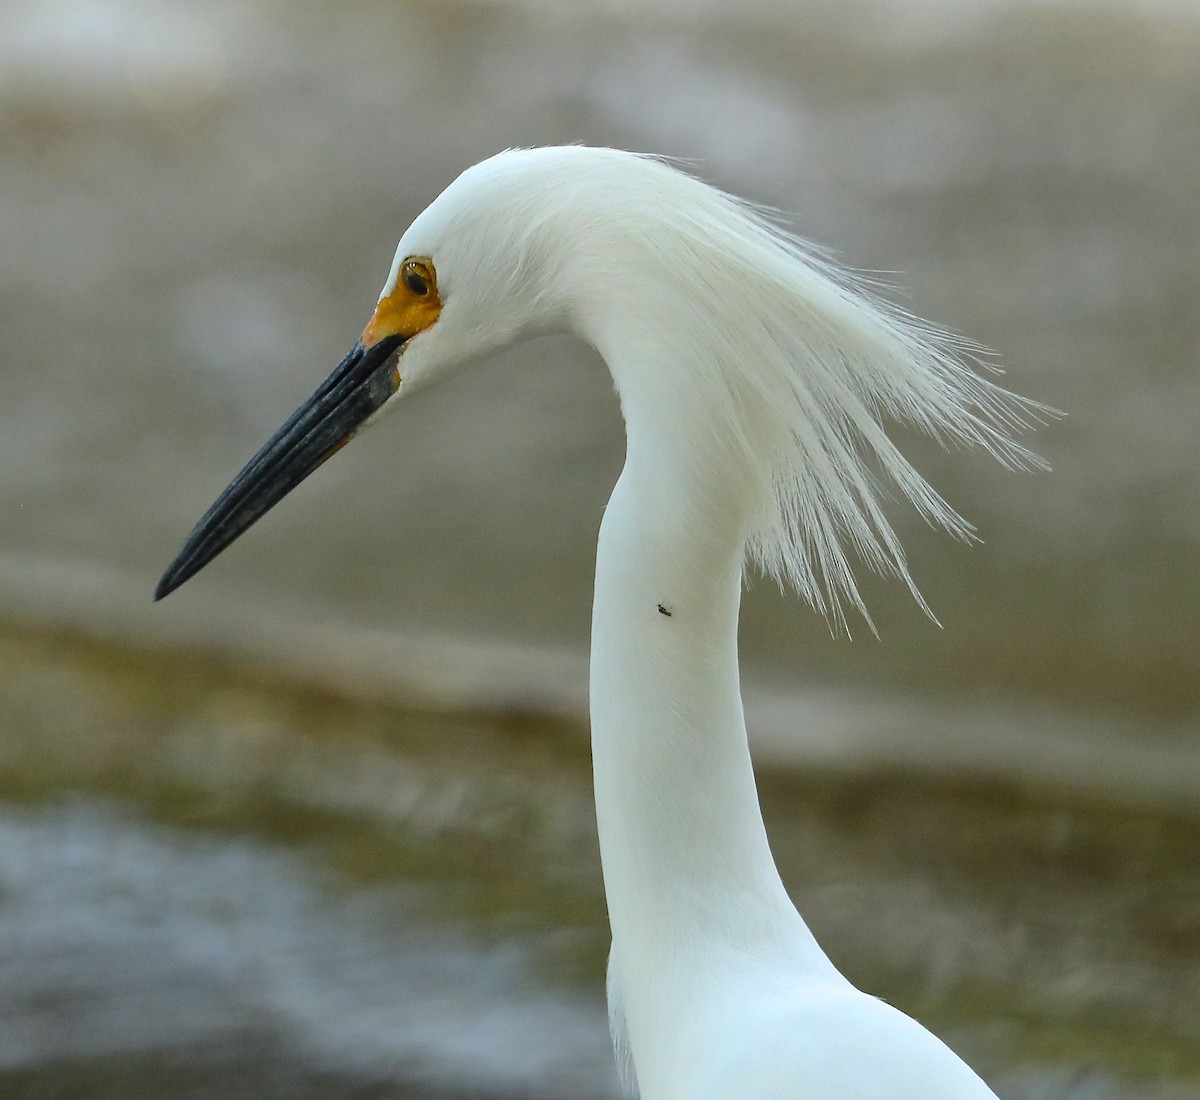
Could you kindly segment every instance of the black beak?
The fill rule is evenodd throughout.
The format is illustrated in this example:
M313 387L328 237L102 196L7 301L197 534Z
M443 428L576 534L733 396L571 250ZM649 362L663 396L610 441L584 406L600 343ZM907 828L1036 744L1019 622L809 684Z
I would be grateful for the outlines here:
M399 384L397 361L405 337L391 335L366 348L358 342L334 371L245 466L198 523L156 587L155 600L162 599L206 565L352 437L358 428L392 396Z

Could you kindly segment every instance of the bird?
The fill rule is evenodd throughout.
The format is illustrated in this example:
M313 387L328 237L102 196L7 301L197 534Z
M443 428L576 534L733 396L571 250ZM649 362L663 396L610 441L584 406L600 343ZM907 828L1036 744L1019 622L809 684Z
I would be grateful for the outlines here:
M975 529L918 473L887 432L892 423L913 427L951 447L978 448L1014 470L1046 467L1016 436L1045 422L1055 410L998 386L983 348L891 305L873 280L850 272L785 227L778 215L717 189L667 159L619 150L572 145L506 150L463 171L403 232L375 311L347 356L230 483L197 525L157 586L158 600L190 578L361 430L394 411L405 396L522 339L549 332L571 333L596 350L612 377L626 427L625 461L599 525L592 615L589 694L596 821L611 934L607 992L614 1048L626 1090L644 1100L993 1100L996 1095L950 1048L908 1015L853 985L824 953L784 887L769 847L755 783L741 699L737 631L744 576L755 568L802 595L839 632L850 614L871 622L855 576L856 562L904 584L929 615L883 503L890 492L958 539L973 541Z

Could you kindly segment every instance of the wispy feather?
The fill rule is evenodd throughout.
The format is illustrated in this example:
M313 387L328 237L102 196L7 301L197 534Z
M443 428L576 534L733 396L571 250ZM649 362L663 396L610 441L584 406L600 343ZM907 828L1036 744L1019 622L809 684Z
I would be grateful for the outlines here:
M988 379L984 348L919 319L879 296L872 281L841 268L822 251L780 227L766 212L698 181L657 158L642 157L645 189L609 200L621 209L614 222L639 243L648 294L662 299L650 308L673 318L687 349L675 349L697 383L723 390L703 406L710 432L741 451L757 482L773 489L746 542L751 560L782 585L794 588L838 629L845 630L848 605L871 621L851 567L855 556L878 574L899 577L931 618L883 505L889 483L927 520L963 540L974 539L973 528L908 461L885 431L888 420L905 423L948 446L981 448L1009 468L1046 468L1044 461L1014 436L1058 415L1053 408L1012 393ZM622 178L628 193L630 176L626 165Z

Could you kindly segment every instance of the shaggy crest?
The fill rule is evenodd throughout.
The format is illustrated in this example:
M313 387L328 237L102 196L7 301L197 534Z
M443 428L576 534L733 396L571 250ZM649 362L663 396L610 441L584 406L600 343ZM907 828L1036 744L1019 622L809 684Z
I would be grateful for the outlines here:
M726 461L731 447L740 452L747 479L772 487L747 542L749 558L783 587L793 587L838 630L847 631L846 605L854 606L873 628L851 567L850 549L877 573L901 578L924 611L934 618L910 574L903 547L882 509L888 482L928 521L964 541L975 540L973 528L917 471L885 433L889 418L911 426L949 446L980 447L1010 469L1046 469L1046 462L1013 437L1058 415L1056 410L1003 389L983 376L982 348L919 319L875 295L871 282L838 267L821 251L776 225L768 213L685 174L658 158L577 147L555 152L597 156L598 177L603 182L603 159L615 158L620 167L609 182L614 221L624 218L624 255L632 248L650 271L644 283L655 286L657 316L672 318L671 347L694 383L707 382L702 412L708 423L710 461Z

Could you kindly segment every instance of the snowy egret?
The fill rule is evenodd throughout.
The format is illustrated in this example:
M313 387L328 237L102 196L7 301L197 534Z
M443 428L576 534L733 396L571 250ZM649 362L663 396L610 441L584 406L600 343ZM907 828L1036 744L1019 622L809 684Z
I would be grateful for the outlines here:
M874 570L899 577L921 601L879 499L881 474L927 519L966 539L972 530L904 458L884 432L882 420L899 419L952 444L979 446L1013 468L1041 465L1013 436L1049 410L995 386L970 367L972 347L888 305L750 207L654 158L606 149L567 147L504 152L464 172L404 233L373 317L348 356L231 483L200 522L158 585L157 599L183 583L396 399L462 364L537 332L570 331L597 348L613 376L627 428L627 459L600 526L590 662L595 807L612 935L608 989L615 1046L630 1085L645 1100L994 1100L994 1094L952 1051L910 1017L855 988L828 960L785 892L768 846L751 766L741 703L736 635L743 571L747 558L799 592L838 625L850 606L867 616L847 556L850 548Z

